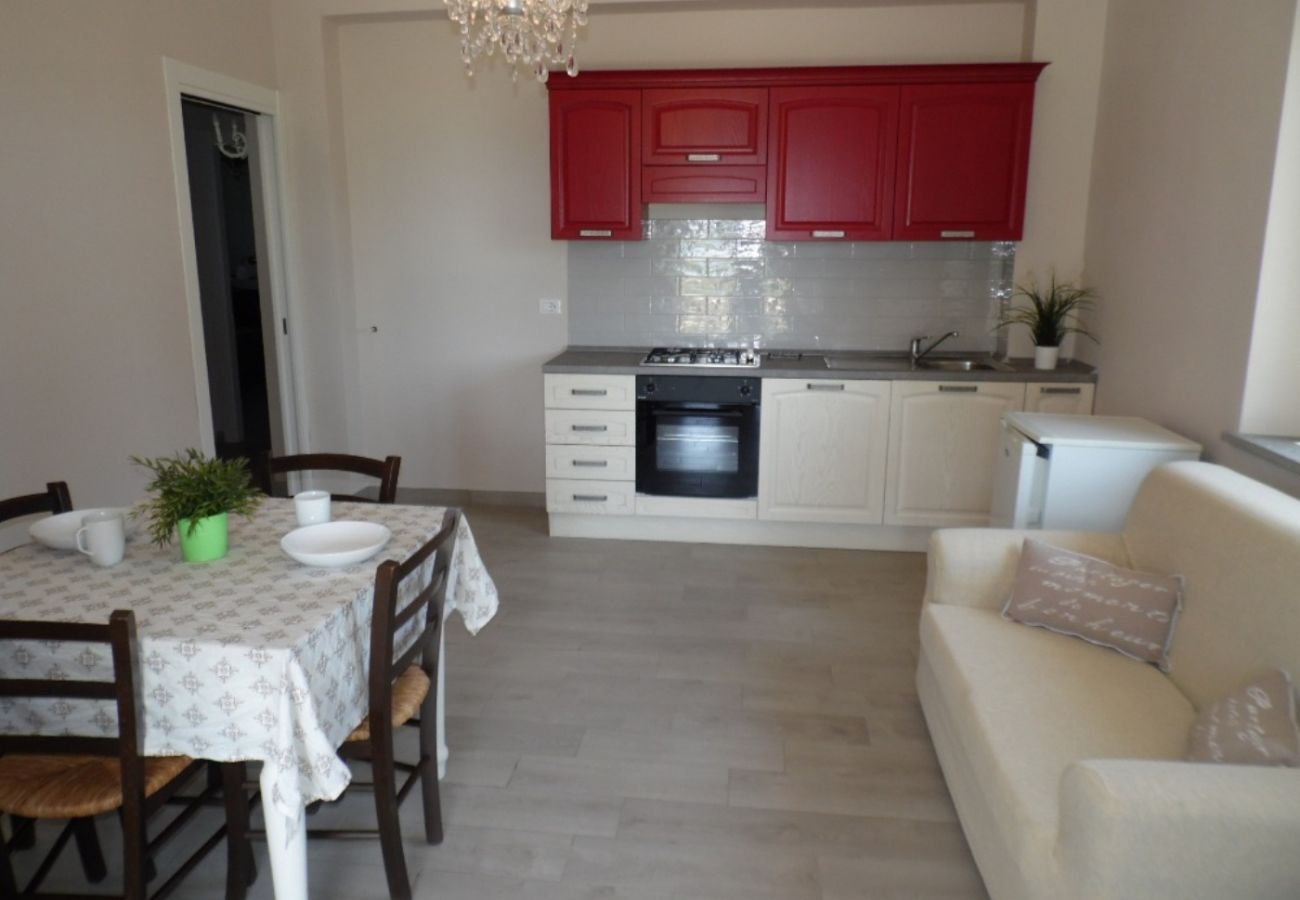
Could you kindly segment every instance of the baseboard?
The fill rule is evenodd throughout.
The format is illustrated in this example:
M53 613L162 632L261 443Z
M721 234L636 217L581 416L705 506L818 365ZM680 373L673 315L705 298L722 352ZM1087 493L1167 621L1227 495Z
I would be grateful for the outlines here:
M549 532L552 537L568 537L797 547L922 552L927 550L932 529L923 527L772 522L749 519L699 519L680 517L639 515L627 516L550 513Z
M402 504L457 507L478 506L508 507L546 509L545 492L500 491L418 488L399 488L397 492L397 502Z

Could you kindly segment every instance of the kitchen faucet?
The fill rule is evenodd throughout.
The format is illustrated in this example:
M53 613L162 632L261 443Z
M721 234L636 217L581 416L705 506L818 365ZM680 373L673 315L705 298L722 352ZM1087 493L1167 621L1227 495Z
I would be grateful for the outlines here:
M916 364L941 344L948 339L960 336L959 332L955 330L947 333L937 339L927 348L922 350L921 345L930 336L923 336L915 337L911 339L909 354L912 365Z

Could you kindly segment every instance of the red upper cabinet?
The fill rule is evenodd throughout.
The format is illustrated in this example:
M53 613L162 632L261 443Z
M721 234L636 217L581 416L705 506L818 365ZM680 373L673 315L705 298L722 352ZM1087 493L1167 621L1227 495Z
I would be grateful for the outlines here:
M550 95L550 148L553 239L602 238L634 241L642 238L641 161L641 92L637 90L583 90L579 91L553 91Z
M893 236L897 240L1018 240L1022 237L1034 86L1031 82L903 86L901 96L898 168Z
M663 88L644 90L643 95L643 164L650 165L714 164L757 165L766 162L768 93L766 88Z
M772 88L767 201L767 239L772 240L846 239L853 240L889 240L893 210L892 188L895 165L900 87L892 85Z

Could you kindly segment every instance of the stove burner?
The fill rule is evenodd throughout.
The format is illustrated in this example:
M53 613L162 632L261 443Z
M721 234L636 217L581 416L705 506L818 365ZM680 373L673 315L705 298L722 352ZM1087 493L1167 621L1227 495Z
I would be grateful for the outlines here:
M651 366L737 367L753 368L760 365L759 355L752 350L721 348L653 348L642 363Z

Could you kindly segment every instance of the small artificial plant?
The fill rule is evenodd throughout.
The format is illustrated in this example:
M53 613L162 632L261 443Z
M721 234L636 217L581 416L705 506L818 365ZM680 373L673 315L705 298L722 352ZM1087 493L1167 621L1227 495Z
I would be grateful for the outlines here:
M997 328L1001 329L1016 325L1024 325L1030 330L1034 345L1041 347L1058 347L1068 334L1077 334L1099 343L1099 339L1078 324L1078 315L1092 308L1097 295L1092 289L1077 286L1070 282L1058 282L1054 273L1046 291L1033 279L1026 285L1018 285L1013 298L1013 304L1002 313ZM1015 297L1024 297L1029 305L1014 305Z
M243 458L227 460L207 457L198 449L190 448L173 456L151 459L133 456L130 461L151 471L154 477L147 487L150 496L137 508L137 513L150 515L150 537L157 546L168 545L182 520L188 520L189 533L193 534L199 520L223 513L231 513L250 516L256 511L264 495L252 485L247 462Z

